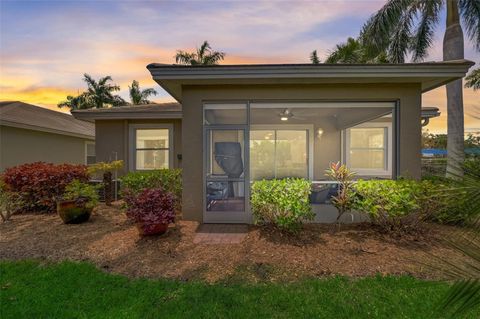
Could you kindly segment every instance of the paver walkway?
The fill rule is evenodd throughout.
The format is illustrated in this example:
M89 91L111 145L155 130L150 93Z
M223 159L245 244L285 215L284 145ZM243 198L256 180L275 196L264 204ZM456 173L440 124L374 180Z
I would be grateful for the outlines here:
M248 232L248 225L222 224L203 224L198 227L193 241L195 244L199 243L210 244L237 244L241 243L246 236Z

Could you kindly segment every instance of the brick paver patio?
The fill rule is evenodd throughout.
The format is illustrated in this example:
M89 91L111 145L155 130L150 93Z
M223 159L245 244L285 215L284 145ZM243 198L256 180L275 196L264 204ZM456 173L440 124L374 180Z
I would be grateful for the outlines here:
M248 225L223 224L203 224L198 227L193 241L194 243L213 244L237 244L241 243L246 236L248 232Z

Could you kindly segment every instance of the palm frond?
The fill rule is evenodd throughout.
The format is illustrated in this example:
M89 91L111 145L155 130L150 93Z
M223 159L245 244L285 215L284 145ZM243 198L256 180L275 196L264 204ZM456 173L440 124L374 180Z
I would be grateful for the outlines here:
M157 95L157 91L155 89L151 88L148 88L141 91L142 98L147 98L152 95Z
M106 76L102 78L100 78L100 81L99 79L98 84L102 86L106 84L107 82L112 81L112 77L110 76Z
M473 90L477 90L480 89L480 68L478 68L474 70L464 79L466 80L465 87L468 88L473 88Z
M208 52L212 49L211 48L208 42L208 41L205 40L200 47L200 48L197 49L197 55L200 61L202 59L206 54Z
M379 53L386 50L390 45L391 36L395 33L398 26L408 8L416 1L414 0L389 0L376 14L371 17L363 27L360 36L363 43L368 47L372 54Z
M96 83L96 82L89 74L85 73L84 75L84 79L83 80L88 84L86 85L91 85Z
M475 45L476 49L480 51L480 0L459 0L458 2L459 12L462 18L467 31L469 37Z
M197 48L196 52L191 53L180 50L178 50L175 57L176 63L187 65L211 65L218 64L219 61L223 60L226 54L224 52L214 51L211 48L208 42L204 40L204 43L198 48Z
M453 309L452 317L457 318L473 310L480 306L480 281L477 279L472 279L468 280L462 280L455 282L446 295L444 300L440 306L440 311L452 312L451 309Z
M318 64L320 63L320 59L318 57L317 50L315 50L311 52L310 56L310 60L312 63L313 64Z
M454 187L450 190L447 190L449 196L456 198L457 194L461 194L465 197L461 201L467 203L461 207L466 210L471 218L461 231L455 231L450 237L443 239L450 247L468 258L466 259L452 259L436 258L437 264L445 266L444 272L451 278L457 280L442 299L440 305L440 311L452 313L452 317L459 317L480 306L480 173L479 171L457 162L455 171L463 172L463 174L453 175L452 183Z
M427 53L427 49L432 45L435 26L439 20L439 13L441 8L442 2L441 0L431 0L429 1L422 1L419 5L420 17L420 21L413 36L411 40L410 47L411 51L413 51L413 61L417 62L421 61L426 57Z
M203 58L202 64L209 65L218 64L219 61L224 59L225 54L226 53L222 52L214 51L216 52L212 52L205 56Z
M197 56L193 53L189 53L181 50L178 50L176 54L175 59L176 63L180 64L184 64L187 65L192 64L192 61L195 60L195 56Z
M409 43L411 42L412 32L411 30L412 26L412 21L415 15L415 7L411 7L405 11L398 22L395 29L391 35L390 44L387 50L389 60L393 63L404 63L405 59L409 49Z
M360 44L356 39L349 37L345 43L337 44L334 50L330 52L325 62L330 64L335 63L364 63L362 48Z

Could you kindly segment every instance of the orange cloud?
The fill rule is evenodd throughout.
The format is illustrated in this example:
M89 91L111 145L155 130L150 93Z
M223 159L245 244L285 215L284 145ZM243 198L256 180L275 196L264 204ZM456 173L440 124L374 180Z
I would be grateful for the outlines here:
M24 88L19 89L13 88L6 88L3 85L0 95L0 100L4 101L11 100L17 100L32 104L42 106L53 110L67 112L69 111L66 109L59 109L56 104L65 99L67 95L73 95L77 92L63 88L53 87L46 87Z

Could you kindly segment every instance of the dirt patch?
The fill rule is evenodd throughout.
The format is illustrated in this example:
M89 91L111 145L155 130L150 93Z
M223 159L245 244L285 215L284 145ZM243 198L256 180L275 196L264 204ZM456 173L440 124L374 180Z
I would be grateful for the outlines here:
M330 233L330 225L306 225L304 230L297 236L289 236L273 230L249 226L247 234L240 244L213 244L193 243L199 225L195 222L181 221L169 228L167 234L158 237L140 238L134 225L126 219L125 214L119 209L99 205L89 222L78 225L64 225L57 215L16 215L8 222L0 225L0 259L40 259L49 261L72 260L91 261L104 270L134 277L167 277L181 280L234 281L288 281L307 276L325 276L337 274L352 276L369 276L377 274L409 274L422 278L439 278L442 274L422 265L432 260L432 255L454 258L465 258L440 243L440 239L455 231L452 227L429 225L428 231L419 242L409 238L398 239L383 235L368 225L342 226L341 230L334 234Z

